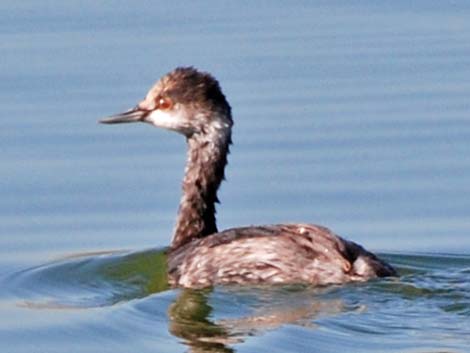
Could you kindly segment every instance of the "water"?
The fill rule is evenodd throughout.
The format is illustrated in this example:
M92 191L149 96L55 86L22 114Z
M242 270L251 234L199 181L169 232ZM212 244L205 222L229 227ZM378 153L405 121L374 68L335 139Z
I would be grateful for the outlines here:
M208 290L168 290L164 271L165 255L160 249L129 253L108 253L83 255L27 269L10 275L2 283L5 293L2 308L8 319L2 319L1 343L19 352L69 350L73 352L88 349L92 352L106 346L110 351L125 352L131 349L142 351L185 351L188 346L194 351L259 351L263 352L308 351L314 346L325 352L335 351L340 347L349 351L393 352L402 351L434 351L438 349L454 352L464 352L469 343L470 319L470 256L442 255L389 255L384 257L395 264L400 272L401 277L362 284L313 288L303 286L253 287L226 286Z
M470 222L468 216L470 208L470 126L468 94L470 87L470 6L465 2L444 3L431 1L376 3L372 1L345 2L235 3L207 2L203 5L75 1L1 2L0 45L0 100L2 107L0 146L0 350L7 352L181 352L185 351L252 352L338 352L469 352L470 343ZM250 224L307 221L325 225L379 253L398 268L401 277L362 284L317 288L299 286L267 288L217 287L210 291L175 290L166 288L164 247L169 243L179 197L185 145L180 136L143 126L98 126L96 120L134 105L159 76L178 65L193 65L216 74L232 105L235 119L234 144L218 210L219 228Z

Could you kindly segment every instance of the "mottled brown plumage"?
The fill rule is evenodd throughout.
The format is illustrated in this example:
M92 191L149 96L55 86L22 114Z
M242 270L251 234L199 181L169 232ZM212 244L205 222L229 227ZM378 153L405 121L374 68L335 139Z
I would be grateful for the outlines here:
M172 242L168 255L168 268L170 283L175 286L192 287L205 287L217 284L246 284L305 283L319 285L357 281L364 281L371 278L395 275L393 268L360 246L336 235L326 228L309 224L285 224L236 228L217 233L215 214L215 205L217 201L217 191L223 178L231 139L232 120L230 107L217 82L212 76L190 68L178 68L161 78L149 92L144 100L130 111L105 119L102 123L146 122L156 126L176 131L186 136L188 147L188 154L183 185L183 192Z
M204 287L216 284L260 284L305 283L319 285L335 284L353 281L363 281L370 278L393 275L394 269L358 245L338 237L326 228L308 224L281 224L276 225L236 228L223 231L194 241L171 251L169 259L169 272L171 284L186 287Z

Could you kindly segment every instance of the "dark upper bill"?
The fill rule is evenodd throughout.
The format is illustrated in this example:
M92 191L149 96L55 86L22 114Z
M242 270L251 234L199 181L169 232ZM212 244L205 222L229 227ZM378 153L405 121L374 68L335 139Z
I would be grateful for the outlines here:
M118 114L99 120L100 123L107 124L108 124L131 123L144 121L145 118L148 113L147 111L139 109L138 107L137 107L123 113Z

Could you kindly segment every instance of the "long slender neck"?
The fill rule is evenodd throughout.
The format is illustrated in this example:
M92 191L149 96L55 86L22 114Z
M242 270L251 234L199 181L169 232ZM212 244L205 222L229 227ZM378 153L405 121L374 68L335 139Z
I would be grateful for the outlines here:
M183 194L180 203L176 225L171 245L173 249L177 248L196 238L201 238L217 232L215 203L218 202L217 191L224 176L224 169L227 163L227 156L231 139L231 133L230 126L217 126L209 126L205 133L191 136L187 141L188 147L187 162L182 186Z

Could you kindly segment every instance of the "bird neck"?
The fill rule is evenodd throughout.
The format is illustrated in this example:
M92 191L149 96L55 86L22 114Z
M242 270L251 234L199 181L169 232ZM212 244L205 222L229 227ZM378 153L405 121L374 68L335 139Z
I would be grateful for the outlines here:
M201 238L217 232L215 203L218 202L217 191L224 177L224 170L227 163L227 156L231 139L230 125L223 125L217 126L210 126L206 132L193 135L187 139L188 150L186 167L182 187L183 191L180 203L176 225L172 241L171 248L175 249L197 238Z

